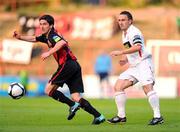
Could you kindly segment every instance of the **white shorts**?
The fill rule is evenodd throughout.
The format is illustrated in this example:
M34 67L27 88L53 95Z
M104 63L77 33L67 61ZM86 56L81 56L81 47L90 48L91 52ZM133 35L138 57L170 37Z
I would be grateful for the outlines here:
M143 85L142 86L149 84L155 83L154 71L154 67L152 62L152 58L150 57L148 58L147 58L141 61L140 63L133 67L130 67L125 71L121 74L120 73L119 79L124 80L126 79L133 82L134 85L135 83L139 82Z

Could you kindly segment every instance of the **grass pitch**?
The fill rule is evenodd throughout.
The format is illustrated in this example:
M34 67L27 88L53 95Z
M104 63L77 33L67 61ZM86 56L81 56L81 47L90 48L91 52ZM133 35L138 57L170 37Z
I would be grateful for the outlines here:
M123 132L130 132L134 131L139 132L180 132L180 98L174 99L160 99L161 111L163 116L165 120L165 124L154 126L147 126L148 121L152 118L152 112L147 100L148 99L128 99L127 102L126 109L127 119L128 119L126 124L121 124L113 125L106 122L100 125L91 125L93 118L92 116L82 110L82 109L78 111L74 119L70 121L67 120L68 110L69 108L65 105L47 97L38 97L36 98L24 97L18 100L14 100L9 97L0 97L0 132L117 132L115 131ZM90 102L101 112L105 115L106 119L110 118L116 114L116 107L115 103L113 99L91 99Z

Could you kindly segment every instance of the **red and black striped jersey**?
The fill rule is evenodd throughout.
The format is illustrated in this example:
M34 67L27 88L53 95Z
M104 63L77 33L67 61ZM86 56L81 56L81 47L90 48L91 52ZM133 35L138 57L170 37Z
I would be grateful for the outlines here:
M58 64L61 65L65 63L67 59L77 60L76 59L76 58L70 49L70 48L67 41L62 37L64 36L59 35L55 30L53 27L47 36L45 34L39 35L41 36L36 37L36 41L43 42L41 43L45 43L47 44L49 48L53 48L56 44L58 42L62 40L63 40L67 43L65 45L53 54L54 57Z

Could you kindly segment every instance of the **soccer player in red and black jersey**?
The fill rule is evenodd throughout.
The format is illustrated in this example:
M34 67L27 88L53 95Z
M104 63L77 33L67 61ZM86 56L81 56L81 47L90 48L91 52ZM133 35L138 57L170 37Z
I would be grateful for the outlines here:
M39 18L40 29L42 30L42 35L38 36L32 36L22 35L15 31L13 36L17 39L32 42L42 42L46 44L49 48L49 50L45 52L41 55L42 60L44 60L50 56L53 55L58 64L58 68L56 72L54 73L46 86L45 91L46 94L54 99L58 101L66 104L70 107L69 112L68 118L66 119L71 120L75 115L76 111L80 108L84 109L86 111L94 116L94 120L93 120L92 124L99 124L105 121L105 120L104 116L97 111L87 100L81 97L80 93L84 93L84 89L82 79L81 67L77 61L76 57L73 54L68 45L68 43L62 36L57 33L54 27L54 18L50 15L44 15ZM67 97L61 92L56 89L60 86L62 87L65 82L68 85L71 95L72 100Z

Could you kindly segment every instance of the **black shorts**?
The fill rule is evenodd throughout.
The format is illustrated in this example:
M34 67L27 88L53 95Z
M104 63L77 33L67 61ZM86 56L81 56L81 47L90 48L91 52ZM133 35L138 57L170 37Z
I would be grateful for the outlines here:
M81 68L78 62L70 59L68 60L61 66L59 66L57 70L53 75L49 81L50 82L53 84L55 84L62 87L65 82L68 86L71 94L72 93L76 93L74 92L82 93L84 92L84 88L82 78Z
M100 81L102 81L108 79L109 74L107 73L109 72L102 72L97 74L99 74Z

